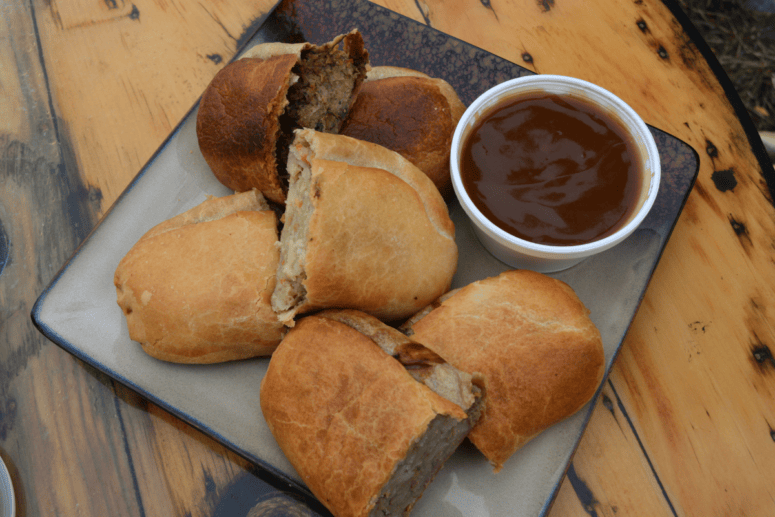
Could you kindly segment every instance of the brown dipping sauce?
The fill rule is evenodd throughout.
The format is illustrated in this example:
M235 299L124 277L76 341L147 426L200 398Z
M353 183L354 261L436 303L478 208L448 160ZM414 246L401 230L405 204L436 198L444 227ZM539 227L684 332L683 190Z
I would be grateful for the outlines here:
M575 245L588 243L613 234L624 225L633 211L640 193L642 172L638 163L631 158L638 155L636 144L620 124L600 109L576 98L540 93L502 101L483 116L465 140L461 154L461 176L465 189L478 209L493 223L508 233L534 243L550 245Z

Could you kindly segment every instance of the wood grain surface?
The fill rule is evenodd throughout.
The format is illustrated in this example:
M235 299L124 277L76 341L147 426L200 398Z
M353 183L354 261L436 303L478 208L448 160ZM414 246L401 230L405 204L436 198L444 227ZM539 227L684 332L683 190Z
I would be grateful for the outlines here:
M188 2L180 0L44 0L0 1L0 455L12 471L19 515L174 515L178 516L245 515L265 489L262 474L242 458L48 342L33 326L29 316L33 302L79 244L194 103L214 74L235 54L275 3L271 0ZM725 86L671 8L660 0L535 0L516 2L457 0L379 0L379 4L538 72L570 75L598 83L626 100L647 122L689 143L700 155L700 174L632 325L551 512L551 516L775 516L775 267L775 214L771 168L765 175L763 149L740 121Z

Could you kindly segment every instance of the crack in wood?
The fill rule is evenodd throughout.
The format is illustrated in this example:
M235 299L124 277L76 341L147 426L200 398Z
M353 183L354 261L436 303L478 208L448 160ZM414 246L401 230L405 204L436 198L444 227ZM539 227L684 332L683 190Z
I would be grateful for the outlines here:
M596 507L600 504L595 497L593 493L586 483L578 477L573 463L571 462L567 472L567 477L574 491L587 514L593 517L597 517Z
M429 17L429 10L426 4L421 5L420 0L415 0L415 4L419 11L426 25L430 27L431 25L431 21Z
M67 30L89 27L101 24L119 21L126 18L135 19L139 18L139 11L135 5L127 6L124 0L101 0L104 7L95 11L91 9L91 5L84 0L51 0L48 6L54 22L60 29ZM61 4L66 4L67 8L62 8Z
M739 221L733 216L731 214L727 217L735 233L739 237L748 237L748 231L746 226L743 222Z
M775 359L769 347L760 340L758 336L754 334L755 338L751 350L752 356L754 360L760 368L764 368L768 364L775 367Z
M605 408L615 417L615 412L613 404L613 402L610 397L608 397L604 392L601 396L601 400Z
M655 468L637 431L633 422L628 413L611 380L608 378L608 383L613 393L618 408L627 422L650 469L661 491L663 496L669 507L674 517L678 517L678 515Z
M541 10L541 11L545 13L550 11L554 5L554 0L538 0L538 5Z
M129 444L128 433L126 424L124 423L121 402L118 396L114 396L114 403L116 414L118 418L121 437L125 455L127 459L128 468L131 475L131 479L135 497L137 502L139 513L139 517L145 517L145 510L143 502L142 495L132 454L132 449ZM114 381L110 380L113 389L113 393L116 394Z
M492 5L490 0L480 0L480 3L486 8L492 12L497 20L499 21L499 19L497 13L494 9Z
M237 41L237 38L234 37L220 19L208 9L205 9L205 12L210 16L213 21L219 25L226 35L230 39Z
M710 140L706 139L705 144L706 142L706 152L711 159L714 159L718 157L718 151L715 145Z

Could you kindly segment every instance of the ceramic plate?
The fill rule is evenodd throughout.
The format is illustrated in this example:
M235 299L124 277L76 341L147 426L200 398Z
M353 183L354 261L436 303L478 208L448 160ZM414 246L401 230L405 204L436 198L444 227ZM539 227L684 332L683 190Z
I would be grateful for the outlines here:
M15 497L10 474L2 458L0 458L0 517L15 517Z
M195 131L196 106L117 200L103 220L40 297L33 310L33 320L49 339L210 435L283 480L302 486L298 476L277 446L262 417L258 403L259 387L269 359L257 359L222 365L192 366L163 363L148 356L129 337L111 279L120 259L144 233L154 225L202 202L209 195L223 196L231 192L217 182L199 152ZM363 34L373 65L407 66L449 81L466 105L492 85L531 72L477 48L363 0L321 1L299 0L290 7L282 4L263 24L246 47L267 41L311 41L319 44L357 27ZM588 308L603 337L608 373L697 173L697 155L688 145L652 127L660 152L663 176L656 204L640 228L622 244L555 276L571 285ZM546 513L559 487L592 411L591 403L575 415L549 429L513 456L498 475L494 475L486 460L467 442L454 454L416 506L412 516L534 516ZM449 208L456 226L460 257L453 288L499 273L507 267L490 256L477 241L461 208L454 201Z

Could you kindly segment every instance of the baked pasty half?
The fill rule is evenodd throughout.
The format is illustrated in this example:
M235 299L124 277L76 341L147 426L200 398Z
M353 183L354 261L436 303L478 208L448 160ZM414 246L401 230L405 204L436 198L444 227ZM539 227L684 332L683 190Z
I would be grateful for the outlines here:
M458 251L454 238L454 228L443 199L428 177L398 154L380 146L341 135L326 134L309 130L297 130L288 161L290 184L281 241L280 265L272 303L281 320L292 326L294 315L325 308L350 308L364 311L384 321L404 320L448 290L457 265Z
M257 190L219 198L213 198L151 229L137 242L120 262L114 276L118 303L125 315L131 339L140 343L148 354L162 360L181 363L211 363L270 355L284 336L284 326L278 321L270 302L279 257L276 216Z
M463 440L480 414L481 395L469 376L448 366L436 355L370 316L354 311L344 313L325 311L304 318L288 333L273 356L261 385L260 399L263 416L282 450L309 489L336 517L391 516L407 515L442 465ZM444 367L448 378L440 384L455 385L451 390L464 398L465 409L440 395L411 375L410 369L431 370Z
M288 145L296 128L307 127L326 132L337 132L354 99L354 94L365 77L368 69L368 55L359 32L353 31L323 45L270 43L258 45L249 50L239 59L227 65L217 73L205 91L199 105L196 128L199 146L206 161L220 182L237 192L258 188L271 202L284 203L287 180L284 170Z
M339 133L378 144L397 152L406 158L429 176L445 198L451 197L452 192L449 161L453 134L465 108L454 89L445 81L410 69L384 66L371 68Z
M423 311L401 327L405 333L437 353L458 369L469 372L479 372L483 376L487 402L483 417L469 436L474 445L489 459L497 472L511 455L546 428L576 412L593 397L602 380L605 362L600 333L588 316L589 312L567 284L542 274L519 269L476 282L445 295L440 303Z

